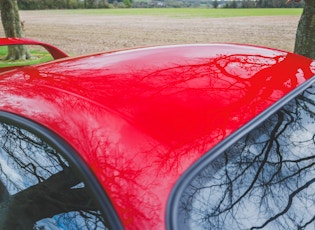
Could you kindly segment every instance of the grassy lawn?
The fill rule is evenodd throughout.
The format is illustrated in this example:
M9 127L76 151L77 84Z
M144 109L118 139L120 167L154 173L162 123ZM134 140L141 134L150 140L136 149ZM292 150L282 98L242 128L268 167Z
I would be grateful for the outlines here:
M0 46L0 68L4 67L15 66L19 66L32 65L49 61L53 59L49 53L44 51L35 50L31 49L30 52L32 56L33 57L29 60L24 61L24 60L13 61L9 61L5 60L7 53L7 47L5 46Z
M87 9L65 10L48 10L47 13L51 12L55 13L66 14L74 14L97 15L111 15L124 16L133 15L131 16L140 15L148 15L156 16L160 15L162 16L191 18L192 17L210 17L214 18L223 17L232 17L255 16L271 16L294 15L301 15L303 9L299 8L286 8L254 9L222 9L200 8L130 8L128 9Z

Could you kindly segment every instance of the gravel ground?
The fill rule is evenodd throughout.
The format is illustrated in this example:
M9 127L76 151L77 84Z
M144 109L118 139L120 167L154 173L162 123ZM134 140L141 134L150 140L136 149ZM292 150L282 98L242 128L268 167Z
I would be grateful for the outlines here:
M272 47L284 50L292 51L294 46L295 33L299 18L299 16L235 17L231 18L180 18L161 16L124 16L102 15L84 15L61 13L53 11L20 11L21 20L25 21L25 33L26 37L32 38L52 44L73 55L78 55L103 51L143 46L174 44L226 42L241 43ZM0 31L0 36L4 36L2 27Z

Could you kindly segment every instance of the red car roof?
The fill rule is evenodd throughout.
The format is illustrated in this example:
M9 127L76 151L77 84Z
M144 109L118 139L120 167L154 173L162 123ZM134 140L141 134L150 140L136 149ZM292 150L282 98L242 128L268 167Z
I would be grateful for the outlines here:
M159 229L165 227L165 211L169 194L172 188L182 173L197 160L219 142L248 122L314 75L312 71L313 61L300 56L285 52L248 46L223 44L214 45L190 45L149 48L100 54L75 58L69 58L38 66L21 68L0 75L0 109L29 118L49 128L61 136L73 146L94 172L101 183L106 190L126 229Z

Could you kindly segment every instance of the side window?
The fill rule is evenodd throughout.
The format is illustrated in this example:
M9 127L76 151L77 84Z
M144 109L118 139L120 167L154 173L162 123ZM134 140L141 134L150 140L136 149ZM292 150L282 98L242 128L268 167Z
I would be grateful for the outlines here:
M177 203L177 218L176 223L179 229L284 229L315 229L315 84L298 96L263 123L239 140L206 167L200 170L193 180L185 189Z
M54 229L107 229L105 221L96 201L90 192L76 167L67 160L63 153L59 152L52 146L47 143L37 135L24 129L8 123L0 122L0 229Z

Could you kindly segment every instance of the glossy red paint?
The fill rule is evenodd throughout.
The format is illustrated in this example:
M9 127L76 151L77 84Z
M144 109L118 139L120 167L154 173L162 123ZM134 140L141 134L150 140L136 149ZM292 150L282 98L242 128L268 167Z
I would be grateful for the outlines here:
M37 41L31 39L23 38L0 38L0 44L1 46L20 45L38 45L43 47L51 54L54 59L58 59L68 57L68 55L64 52L56 47L49 44Z
M35 67L26 67L10 73L0 75L0 109L24 116L42 124L57 133L73 146L93 171L108 194L123 224L126 229L164 229L166 208L169 195L174 185L183 172L211 148L314 75L312 71L314 61L290 53L248 46L217 44L215 45L191 45L148 48L95 55L57 61Z

